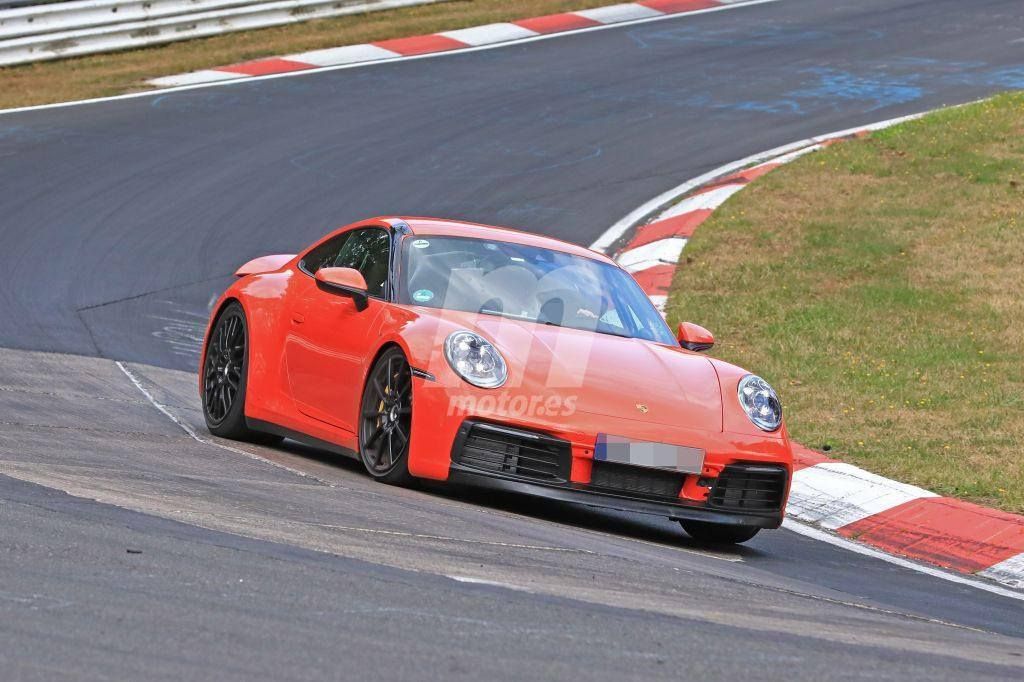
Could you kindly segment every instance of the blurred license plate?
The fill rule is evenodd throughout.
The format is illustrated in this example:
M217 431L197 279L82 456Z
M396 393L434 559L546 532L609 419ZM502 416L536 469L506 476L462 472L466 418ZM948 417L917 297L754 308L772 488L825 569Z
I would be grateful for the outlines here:
M684 473L702 473L705 451L699 448L652 442L640 441L608 434L598 434L594 460L638 466L672 470Z

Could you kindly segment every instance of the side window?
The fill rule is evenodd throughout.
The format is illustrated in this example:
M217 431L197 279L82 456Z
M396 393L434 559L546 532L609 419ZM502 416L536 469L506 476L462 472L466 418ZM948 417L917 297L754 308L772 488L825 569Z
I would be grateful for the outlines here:
M384 298L386 291L390 254L390 237L387 231L381 228L364 228L347 232L323 244L309 252L300 263L300 267L310 274L314 274L323 267L347 267L359 270L366 281L369 295Z
M332 266L353 268L360 271L367 283L368 292L371 296L384 297L386 292L390 255L390 236L386 230L379 228L366 228L353 231L339 252Z
M328 241L309 252L301 261L299 265L304 270L310 274L314 274L323 267L331 267L334 263L343 247L353 232L348 232Z

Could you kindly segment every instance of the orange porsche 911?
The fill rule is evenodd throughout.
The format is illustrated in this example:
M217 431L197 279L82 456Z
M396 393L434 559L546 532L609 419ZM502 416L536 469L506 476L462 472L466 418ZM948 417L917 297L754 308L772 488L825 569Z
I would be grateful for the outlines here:
M391 217L367 220L339 229L299 255L269 255L246 263L214 308L203 349L199 381L205 420L213 435L264 442L286 437L360 458L371 476L389 483L406 483L418 478L464 483L676 519L698 541L738 543L781 524L792 472L792 454L777 394L764 380L730 364L700 354L714 343L706 329L684 322L676 338L634 279L606 256L572 244L512 230L436 219Z

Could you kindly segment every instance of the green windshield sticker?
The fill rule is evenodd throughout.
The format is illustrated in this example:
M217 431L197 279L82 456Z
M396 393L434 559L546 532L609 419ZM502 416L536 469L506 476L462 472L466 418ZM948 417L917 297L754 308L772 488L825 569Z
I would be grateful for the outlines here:
M421 289L416 291L412 294L412 298L417 302L423 303L432 300L434 297L434 292L430 290L426 289Z

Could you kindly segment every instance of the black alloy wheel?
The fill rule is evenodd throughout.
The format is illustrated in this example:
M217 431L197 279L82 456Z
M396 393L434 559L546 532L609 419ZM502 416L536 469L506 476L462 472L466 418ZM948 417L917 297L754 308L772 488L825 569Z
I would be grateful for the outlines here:
M204 408L209 424L219 425L228 417L240 392L243 365L245 358L246 332L244 316L240 310L228 309L220 317L211 337L206 353L206 360L204 364Z
M408 483L413 479L408 472L407 460L411 435L412 399L412 376L410 367L400 348L390 348L382 354L370 371L363 394L360 416L359 435L360 456L368 472L378 480L389 483Z
M281 441L280 437L256 432L247 427L244 411L248 371L248 331L244 309L238 302L232 302L223 309L212 330L208 341L202 367L202 406L207 427L212 434L226 438L268 444Z

